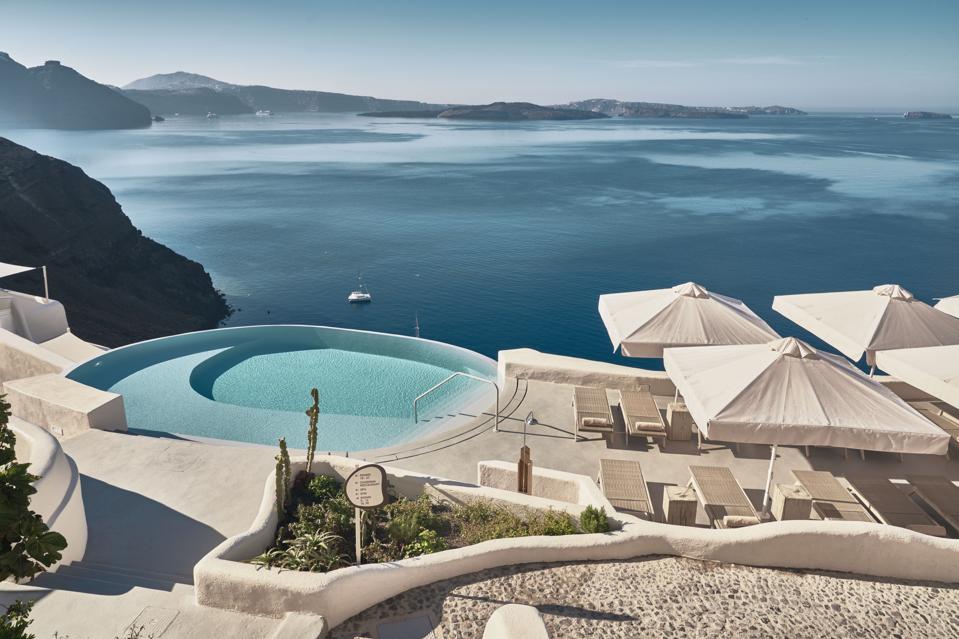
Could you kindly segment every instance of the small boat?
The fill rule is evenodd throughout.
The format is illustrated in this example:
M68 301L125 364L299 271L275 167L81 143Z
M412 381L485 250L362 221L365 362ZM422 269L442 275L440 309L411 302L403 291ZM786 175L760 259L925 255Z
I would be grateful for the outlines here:
M361 278L358 278L359 284L357 290L352 291L348 297L347 301L350 303L368 303L372 301L372 297L363 283Z
M256 116L265 117L273 116L274 112L270 110L257 110L255 113Z
M213 112L208 112L206 116L207 119L214 119L219 117L218 114L217 114Z

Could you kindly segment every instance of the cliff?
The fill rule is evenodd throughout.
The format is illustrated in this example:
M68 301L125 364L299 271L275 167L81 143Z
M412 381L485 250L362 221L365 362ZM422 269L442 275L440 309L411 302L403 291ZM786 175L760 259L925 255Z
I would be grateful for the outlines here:
M545 107L529 103L517 103L495 102L489 105L475 106L462 106L441 110L419 111L390 111L361 113L360 115L370 117L438 118L456 120L511 121L555 120L580 120L606 118L607 115L593 111L551 107Z
M210 112L222 115L251 113L255 111L232 94L219 92L210 88L195 88L193 89L156 90L122 90L123 94L134 101L147 107L153 114L164 115L178 114L183 115L205 115Z
M48 61L45 65L29 69L18 63L5 53L0 53L0 124L12 128L21 127L75 129L101 129L146 127L150 125L151 115L147 108L130 100L110 87L95 82L56 61Z
M251 110L269 110L277 112L330 112L353 113L364 111L402 110L406 111L444 107L449 105L434 105L413 101L381 99L372 97L319 91L281 89L258 85L236 85L198 74L183 72L160 74L133 81L123 87L123 91L138 91L137 99L148 100L145 92L168 91L184 91L196 89L207 89L234 97ZM186 109L169 107L175 112L185 113Z
M906 119L952 119L952 116L948 114L924 111L910 111L904 113L903 117Z
M805 115L805 113L797 109L775 105L764 107L749 106L741 107L704 107L662 103L642 102L628 102L610 99L590 99L561 105L561 108L572 108L592 111L614 117L641 118L703 118L736 119L746 118L750 115Z
M227 305L202 266L143 236L124 213L108 189L75 166L35 152L0 137L0 261L22 264L48 266L51 295L66 305L72 330L83 339L110 346L176 333L216 327L230 312ZM30 292L40 292L35 272L3 279L3 287Z

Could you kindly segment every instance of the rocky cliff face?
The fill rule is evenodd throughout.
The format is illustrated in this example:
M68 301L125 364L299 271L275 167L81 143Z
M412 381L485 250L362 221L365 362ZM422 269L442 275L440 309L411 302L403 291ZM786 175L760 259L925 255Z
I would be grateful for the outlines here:
M93 342L111 346L181 332L213 328L230 313L227 305L202 266L143 236L124 213L108 189L75 166L0 138L0 261L22 264L48 266L51 295L66 305L71 326L76 335ZM3 287L29 292L43 292L34 272L3 279Z
M413 101L382 99L372 97L319 91L282 89L257 85L237 85L221 81L202 75L184 72L159 74L131 82L123 87L124 91L138 90L135 99L144 100L148 97L142 92L167 91L184 91L202 88L233 96L252 110L270 110L278 112L332 112L351 113L367 111L435 109L449 105L434 105ZM176 112L184 113L186 108L173 108Z
M42 66L28 69L16 62L5 53L0 52L0 125L11 127L23 127L77 129L100 129L145 127L150 125L151 117L148 109L107 86L95 82L56 61L50 61Z
M592 99L567 103L561 108L572 108L592 111L615 117L660 118L745 118L751 115L805 115L805 113L797 109L775 105L764 107L751 106L737 107L704 107L673 104L642 102L627 102L609 99Z
M455 107L443 110L414 111L384 111L361 113L360 116L375 117L427 118L436 118L456 120L500 121L573 120L599 119L609 117L605 114L594 111L540 106L530 103L516 103L496 102L488 105Z
M232 94L220 92L210 88L196 88L194 89L166 90L123 90L123 94L133 100L145 106L154 114L165 116L174 114L187 115L205 115L210 112L222 115L253 113L253 109L242 102Z

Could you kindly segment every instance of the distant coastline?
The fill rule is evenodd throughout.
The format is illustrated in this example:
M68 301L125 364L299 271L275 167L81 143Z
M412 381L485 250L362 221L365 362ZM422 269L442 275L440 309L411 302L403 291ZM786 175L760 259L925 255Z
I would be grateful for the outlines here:
M486 105L453 107L448 109L423 111L375 111L358 114L365 117L386 117L409 118L463 120L508 121L555 121L601 119L610 117L604 114L587 110L553 107L546 107L529 103L496 102Z

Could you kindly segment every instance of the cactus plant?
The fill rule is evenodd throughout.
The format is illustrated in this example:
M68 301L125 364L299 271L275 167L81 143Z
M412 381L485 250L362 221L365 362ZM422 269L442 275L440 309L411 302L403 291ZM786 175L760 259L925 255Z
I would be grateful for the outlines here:
M291 468L290 459L285 440L282 436L279 440L279 454L275 457L276 461L275 475L276 503L278 522L282 523L286 517L286 510L289 502L291 482Z
M310 475L317 442L317 427L320 410L319 405L319 393L317 388L311 389L311 396L313 400L313 405L305 412L309 417L310 422L307 439L308 443L307 450L306 473Z

